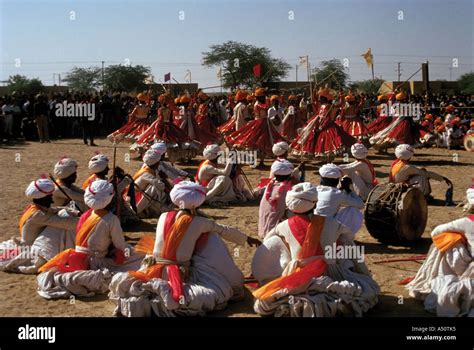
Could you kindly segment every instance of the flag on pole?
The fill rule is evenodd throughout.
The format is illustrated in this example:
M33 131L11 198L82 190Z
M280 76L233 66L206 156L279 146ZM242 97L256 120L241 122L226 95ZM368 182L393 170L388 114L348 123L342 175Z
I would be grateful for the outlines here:
M369 68L373 66L373 56L371 52L371 48L369 48L365 53L361 55L365 60Z
M191 71L189 70L187 70L185 75L184 80L189 83L190 83L191 77Z
M255 78L256 76L256 78L261 76L261 64L257 64L253 66L253 72Z
M164 75L164 81L167 82L171 80L171 74L170 72Z
M219 69L217 73L217 78L220 79L222 78L222 67L219 67Z
M300 56L299 59L299 63L302 67L303 66L307 67L308 65L308 61L307 56Z

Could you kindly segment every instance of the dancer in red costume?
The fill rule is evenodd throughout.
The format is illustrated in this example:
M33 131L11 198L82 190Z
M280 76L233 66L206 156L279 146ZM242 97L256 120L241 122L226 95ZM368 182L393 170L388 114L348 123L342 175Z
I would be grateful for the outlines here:
M304 126L304 115L303 111L299 108L299 101L298 97L294 95L290 95L288 98L288 106L285 112L282 123L282 134L286 139L291 140L295 138L298 134L298 130Z
M233 110L233 116L226 122L219 127L218 128L219 132L225 136L226 136L241 128L248 122L249 116L248 106L247 105L249 101L247 99L247 92L243 91L238 91L235 96L235 100L237 103Z
M117 130L111 134L106 137L112 142L118 143L123 141L131 143L135 142L148 128L150 126L150 122L148 118L150 98L145 94L141 93L137 95L138 103L132 111L129 116L127 123Z
M358 114L364 106L365 99L362 95L357 103L355 96L350 93L345 97L346 104L341 110L337 123L343 128L345 132L354 137L360 140L368 135L368 131L367 128L364 124L363 118L360 116Z
M343 130L340 126L335 123L335 118L338 111L343 102L342 93L340 96L340 102L331 104L334 99L328 88L322 88L315 95L313 106L314 115L308 121L298 136L291 145L294 155L316 157L323 156L332 157L342 153L357 141Z
M186 95L182 95L180 99L180 105L178 115L176 119L179 120L180 124L179 126L187 135L191 140L199 142L203 148L206 144L217 143L221 142L221 137L200 128L195 118L193 110L189 106L191 101L190 97Z
M258 165L263 165L264 156L272 156L272 148L273 144L282 140L282 136L277 132L274 126L267 116L268 107L266 101L265 91L263 88L259 88L254 92L257 100L253 108L255 119L251 121L241 128L232 133L226 137L227 143L237 149L248 150L256 150L259 152L260 164Z
M395 147L400 144L406 144L417 147L424 143L432 137L428 130L419 123L415 121L415 116L407 116L403 115L403 104L407 103L407 95L402 91L397 94L396 97L397 103L391 106L390 114L396 117L391 124L370 138L370 142L376 150L383 151L391 147Z
M198 104L196 116L195 118L200 128L200 129L213 136L215 140L219 140L221 137L216 127L211 120L209 116L209 111L208 102L209 96L203 92L199 92L197 96L197 102Z
M378 95L378 100L379 104L377 107L377 113L376 111L377 116L376 120L371 123L367 126L368 132L372 135L374 135L385 128L392 123L394 117L389 116L388 109L388 103L389 99L392 99L393 94L387 95L388 94Z

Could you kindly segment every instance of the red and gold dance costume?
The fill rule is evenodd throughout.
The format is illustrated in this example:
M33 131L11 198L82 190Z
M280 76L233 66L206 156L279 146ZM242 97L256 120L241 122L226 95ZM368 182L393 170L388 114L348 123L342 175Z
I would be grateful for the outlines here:
M243 91L238 91L235 96L235 100L237 103L233 110L233 116L225 123L218 127L218 131L223 135L226 136L236 131L239 125L239 129L244 126L247 122L248 117L248 106L242 101L249 101L247 92ZM243 117L245 120L238 120Z
M392 98L393 94L389 95L379 95L378 98L379 105L376 112L377 117L376 120L369 124L367 127L368 132L372 135L374 135L380 131L384 129L389 125L390 125L394 118L387 113L384 113L383 106L385 106L385 109L388 113L388 101Z
M360 116L358 114L364 105L365 100L362 96L357 104L355 98L352 94L348 94L345 98L347 105L342 108L337 122L343 129L347 133L352 136L359 139L368 136L368 130L364 123L363 118Z
M222 142L222 138L219 132L216 127L211 120L209 116L209 109L207 101L208 101L208 95L202 92L199 92L197 97L198 99L198 103L197 112L195 117L199 128L208 134L213 136L214 140L218 144Z
M289 140L294 139L298 134L298 130L304 126L304 116L303 112L299 107L298 103L299 103L298 97L294 95L290 95L288 98L289 106L288 106L284 117L282 121L282 133L281 131L282 136Z
M257 101L253 107L254 119L238 130L225 137L227 142L227 143L237 149L248 150L258 150L262 156L273 156L272 150L273 144L282 140L283 140L282 136L277 132L274 126L267 116L268 105L264 102ZM255 96L261 98L265 95L265 91L262 87L255 91Z
M132 143L136 142L139 137L149 128L150 122L148 118L150 99L146 94L141 93L137 95L138 103L130 114L127 123L117 130L110 134L107 138L112 142L118 143L123 141L127 142Z
M339 108L342 104L341 100L338 104L331 104L333 97L328 89L320 89L314 98L313 109L315 113L308 121L303 129L296 139L292 142L291 147L295 155L302 155L316 157L337 155L342 153L353 144L358 141L345 132L340 126L335 123L335 118ZM319 102L319 97L324 97L328 102ZM342 100L342 94L339 98Z

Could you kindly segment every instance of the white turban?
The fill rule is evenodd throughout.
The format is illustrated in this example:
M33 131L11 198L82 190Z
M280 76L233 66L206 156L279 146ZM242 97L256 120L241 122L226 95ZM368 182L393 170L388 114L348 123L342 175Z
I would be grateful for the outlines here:
M338 166L332 163L327 163L322 166L319 170L319 174L323 177L328 178L338 179L342 177L343 173L342 169Z
M403 160L407 160L411 158L414 154L414 150L413 147L407 144L399 144L395 149L395 156L399 159Z
M54 183L51 180L47 179L39 179L31 182L28 186L25 191L25 194L28 198L33 199L39 199L47 196L53 193L55 189Z
M162 142L158 142L151 145L150 149L162 155L166 153L167 149L166 143Z
M96 210L105 208L112 200L114 193L113 185L107 181L99 179L92 182L86 189L84 195L84 200L86 205L92 209Z
M294 185L291 190L287 192L285 202L286 200L286 205L289 210L296 213L304 213L314 208L318 198L317 188L309 182L305 182Z
M56 163L54 167L54 173L59 179L63 179L68 177L77 171L77 163L75 160L65 157L67 158L63 158Z
M278 157L289 151L289 146L287 142L282 141L273 145L272 150L273 154Z
M364 159L367 157L368 153L368 151L366 147L361 143L356 143L351 146L351 152L354 158L359 159Z
M143 157L143 160L146 165L151 166L152 166L161 160L161 153L155 151L151 149L150 149L146 151Z
M91 158L88 164L89 171L90 169L92 173L98 173L104 171L108 165L109 160L108 157L102 154L97 154Z
M206 189L203 187L193 182L189 181L181 181L172 188L170 195L171 201L181 209L191 209L199 207L206 199Z
M220 151L220 147L216 144L212 144L206 146L203 151L203 156L207 159L211 160L217 158Z
M474 209L474 188L470 187L466 192L467 202L468 202L467 206L467 210L469 211L473 211Z
M282 175L280 176L290 175L293 171L293 164L287 160L277 160L275 161L274 161L271 167L271 172L275 175Z

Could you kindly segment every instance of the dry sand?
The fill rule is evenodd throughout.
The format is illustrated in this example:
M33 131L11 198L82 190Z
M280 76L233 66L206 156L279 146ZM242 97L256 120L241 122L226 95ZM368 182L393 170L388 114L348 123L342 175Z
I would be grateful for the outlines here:
M78 183L81 184L88 174L87 165L88 159L98 150L112 158L113 150L108 140L97 140L98 147L89 147L84 145L81 140L62 140L50 144L30 143L0 148L0 178L2 185L0 200L0 239L5 240L18 234L18 220L27 201L24 195L24 190L28 183L42 174L52 171L54 163L66 154L79 162ZM432 186L435 203L429 206L429 217L427 226L422 238L415 247L384 246L370 236L364 226L356 236L356 240L365 246L366 261L382 291L379 303L367 316L431 316L424 311L422 303L410 298L404 288L399 282L408 277L414 276L421 264L416 261L376 264L380 260L403 258L427 253L431 242L429 234L435 226L458 218L462 215L462 208L444 207L444 196L447 184L433 181ZM36 294L36 276L0 272L0 316L112 316L113 304L104 296L97 296L91 299L47 301ZM451 179L454 184L454 200L457 204L465 198L465 189L473 184L474 170L474 154L461 150L433 149L418 150L413 162L417 165L426 167ZM214 208L205 207L203 211L221 223L236 226L248 234L256 236L258 212L258 201L244 205ZM252 317L257 315L253 312L251 295L249 291L244 301L231 304L226 310L210 314L210 316L235 316ZM236 250L234 244L228 244L236 262L246 276L250 274L250 262L255 248L241 248ZM393 155L375 155L371 149L369 158L374 164L379 180L386 182ZM117 149L117 164L133 175L141 164L136 161L126 161L127 146L123 145ZM150 219L126 234L136 236L142 233L154 233L155 229L156 219ZM253 185L262 177L267 177L268 171L254 170L244 167ZM307 166L306 180L315 183L320 179L315 173L319 165L315 162ZM196 160L192 165L180 164L179 166L194 174L198 164ZM342 162L342 158L335 161Z

